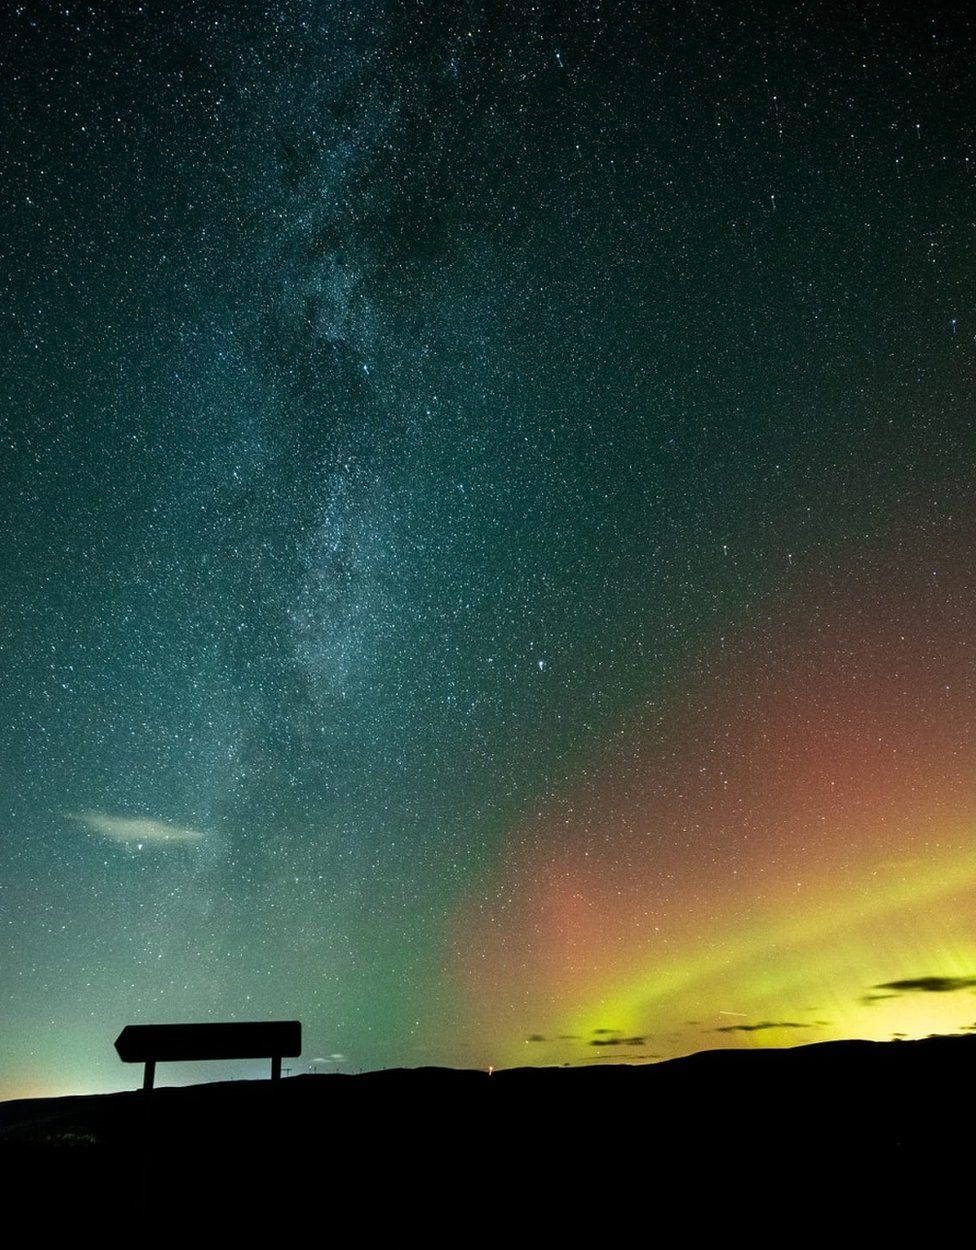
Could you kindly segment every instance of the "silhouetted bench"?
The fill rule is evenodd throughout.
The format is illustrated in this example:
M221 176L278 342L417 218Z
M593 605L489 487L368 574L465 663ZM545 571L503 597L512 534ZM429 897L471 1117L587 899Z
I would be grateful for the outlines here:
M153 1088L156 1063L160 1061L192 1061L197 1060L271 1058L271 1079L280 1079L282 1056L298 1056L301 1052L301 1023L297 1021L274 1021L270 1022L182 1024L168 1025L131 1025L124 1028L114 1044L121 1059L128 1063L140 1062L145 1064L143 1089L148 1091Z

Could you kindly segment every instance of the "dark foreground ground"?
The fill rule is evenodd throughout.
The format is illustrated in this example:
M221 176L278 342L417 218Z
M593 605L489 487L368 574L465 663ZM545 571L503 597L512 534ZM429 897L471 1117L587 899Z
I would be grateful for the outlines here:
M867 1222L891 1222L952 1203L956 1177L970 1175L970 1121L976 1101L976 1035L890 1043L827 1043L784 1050L714 1051L655 1065L483 1072L439 1069L396 1070L352 1076L305 1076L277 1082L234 1082L175 1089L0 1104L0 1150L6 1209L30 1210L36 1222L67 1214L86 1231L119 1217L144 1231L196 1211L239 1222L314 1211L324 1241L338 1229L417 1232L418 1222L462 1242L458 1211L470 1230L505 1226L519 1243L543 1230L590 1240L624 1211L651 1229L666 1214L688 1228L725 1223L740 1236L780 1223L785 1200L791 1225L815 1228L834 1194L854 1198Z

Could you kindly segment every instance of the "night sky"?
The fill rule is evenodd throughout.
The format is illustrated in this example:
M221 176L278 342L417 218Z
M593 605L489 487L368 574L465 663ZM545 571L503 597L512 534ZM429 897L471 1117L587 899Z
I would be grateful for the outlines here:
M2 573L0 632L0 1096L116 1088L139 1082L111 1048L127 1022L301 1018L306 1047L294 1070L642 1060L710 1047L923 1034L976 1027L976 495L972 404L976 345L976 20L964 6L545 3L212 3L25 4L7 14L0 52L0 414ZM173 1065L159 1080L200 1075Z

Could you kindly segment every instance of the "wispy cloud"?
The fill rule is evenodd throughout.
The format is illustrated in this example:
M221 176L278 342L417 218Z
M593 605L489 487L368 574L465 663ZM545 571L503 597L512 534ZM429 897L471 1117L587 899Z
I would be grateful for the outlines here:
M160 846L191 843L202 840L204 833L187 827L145 817L115 816L92 810L73 813L68 813L69 817L86 827L89 831L126 845L145 846Z

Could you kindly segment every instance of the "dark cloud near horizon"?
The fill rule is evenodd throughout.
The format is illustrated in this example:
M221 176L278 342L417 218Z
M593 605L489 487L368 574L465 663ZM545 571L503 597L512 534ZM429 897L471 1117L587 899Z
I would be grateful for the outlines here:
M613 1028L596 1028L592 1031L594 1035L602 1035L619 1034L621 1030Z
M642 1046L646 1044L647 1038L644 1036L637 1036L629 1038L620 1038L612 1037L598 1038L590 1041L588 1045L595 1047L638 1046Z
M781 1028L790 1029L808 1029L816 1026L811 1023L791 1021L763 1021L761 1022L722 1026L715 1028L713 1032L724 1033L744 1032L748 1033Z
M870 987L874 990L889 990L896 994L916 992L933 993L950 993L976 987L976 976L925 976L921 977L883 983ZM882 995L886 997L894 995Z
M541 1043L547 1041L547 1039L544 1035L538 1034L531 1034L525 1039L527 1043Z

